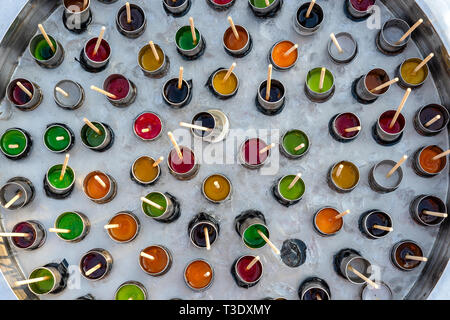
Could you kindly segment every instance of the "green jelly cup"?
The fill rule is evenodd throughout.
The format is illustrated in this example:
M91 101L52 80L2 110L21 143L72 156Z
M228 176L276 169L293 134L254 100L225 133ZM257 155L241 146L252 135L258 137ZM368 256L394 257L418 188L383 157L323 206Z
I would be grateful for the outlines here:
M127 281L119 286L115 293L115 300L147 300L147 291L143 284L139 282L135 281Z
M190 57L194 57L202 51L204 47L203 37L196 27L195 31L197 39L196 43L194 44L193 40L190 26L184 26L179 28L175 36L175 42L179 53L185 56Z
M50 267L40 267L33 270L30 274L29 279L34 279L42 277L50 277L46 280L42 281L28 284L30 291L37 295L44 295L49 294L58 289L61 279L61 275L56 268Z
M2 135L0 139L0 148L2 153L8 158L12 160L17 160L25 157L29 151L31 143L29 136L21 129L16 128L12 128L6 130Z
M72 212L65 212L58 216L55 222L54 227L58 229L67 229L71 231L68 233L55 233L61 239L68 242L78 242L84 239L89 232L90 228L90 223L88 218L84 214L74 211Z
M111 134L107 127L103 123L97 122L92 122L100 131L102 135L99 135L87 125L85 124L82 128L80 133L82 142L87 148L97 151L101 151L105 149L110 145L111 141Z
M71 191L74 186L75 180L75 174L72 168L68 166L67 167L65 174L62 180L60 180L60 175L62 170L63 164L58 164L49 168L46 174L46 184L51 192L55 194L62 195L66 194Z
M294 129L288 131L282 136L280 146L280 153L286 157L290 159L298 159L304 156L308 152L310 147L310 143L308 135L300 130ZM304 147L297 150L295 149L304 143Z
M259 235L258 230L265 234L268 239L269 237L269 231L267 227L263 224L257 223L249 225L245 228L243 233L242 234L242 239L244 243L248 248L255 249L261 248L265 246L266 244L265 240Z
M50 124L46 129L43 136L44 144L49 151L57 153L63 153L69 150L73 145L73 134L67 126L60 124Z
M324 79L323 88L319 89L320 85L321 67L319 67L310 70L307 75L305 83L305 91L306 95L311 101L321 103L326 101L331 98L334 93L335 89L335 79L333 75L330 70L326 69Z
M273 188L273 192L275 197L279 203L285 206L290 206L295 204L299 202L302 198L304 194L305 190L305 183L301 178L295 183L291 189L288 189L290 185L296 177L296 175L286 175L278 180L277 184Z
M143 213L147 216L152 218L156 220L167 221L167 219L170 219L173 214L174 210L174 206L172 200L163 193L159 192L151 192L145 196L145 198L163 207L163 211L142 201L141 202L141 208Z
M53 36L49 35L48 36L54 47L55 51L53 52L42 34L36 34L31 40L29 46L29 51L32 57L33 57L37 64L45 68L54 68L58 66L63 62L64 58L64 50L62 46L59 42L55 40Z

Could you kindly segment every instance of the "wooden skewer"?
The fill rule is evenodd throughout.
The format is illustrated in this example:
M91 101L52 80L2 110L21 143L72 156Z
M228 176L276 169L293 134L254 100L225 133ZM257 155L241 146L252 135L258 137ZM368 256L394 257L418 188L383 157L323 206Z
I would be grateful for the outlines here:
M319 90L322 90L323 89L324 81L325 77L326 69L325 67L322 67L319 81Z
M434 53L430 53L421 63L417 66L416 67L412 72L412 75L414 75L430 60L434 57Z
M164 210L164 207L163 207L156 203L144 197L140 197L141 201L146 203L160 210Z
M183 78L183 74L184 68L181 66L179 69L178 85L178 89L181 89L182 88Z
M247 265L246 270L250 270L260 259L260 257L259 256L255 256L257 257L253 257L255 258Z
M321 296L317 293L315 296L317 300L322 300Z
M131 11L130 3L128 2L126 2L125 6L126 6L127 22L129 25L132 22Z
M106 188L107 186L103 180L97 175L95 175L94 178L103 188Z
M154 259L155 261L155 257L151 255L144 252L142 252L141 251L140 256L148 259L153 261Z
M380 85L369 91L372 93L374 93L378 91L395 83L399 81L399 78L397 77Z
M70 229L54 228L49 228L49 230L47 231L54 233L64 233L62 234L70 233L71 231Z
M266 88L266 94L265 98L268 102L269 101L270 95L271 86L272 70L272 64L269 64L268 69L267 83Z
M271 143L271 144L265 147L260 150L259 149L259 154L262 154L268 151L275 146L275 143Z
M397 120L397 119L401 112L405 104L405 103L411 92L411 88L408 88L405 93L401 102L389 126L390 130L393 127Z
M432 160L434 161L446 156L446 155L450 154L450 149L447 150L433 157Z
M168 134L169 138L175 149L180 160L183 160L183 155L179 146L174 137L172 132L168 132Z
M68 163L70 156L71 155L67 153L65 157L65 158L61 171L60 175L59 180L62 181L66 172Z
M0 233L0 237L29 237L32 235L28 233L22 233L12 232L10 233Z
M350 213L350 211L348 208L347 210L339 214L334 217L335 219L339 219L346 215Z
M419 256L407 255L406 254L405 259L410 260L425 262L426 262L429 260L425 257Z
M339 53L343 53L343 50L337 40L334 33L332 33L331 32L330 37L332 40L334 44L337 48Z
M88 1L90 0L84 0L83 3L83 7L81 8L81 12L82 11L87 8L88 4Z
M194 21L193 17L190 17L189 20L189 22L191 30L193 40L193 44L196 44L197 42L196 30L195 29Z
M102 131L97 128L93 123L86 118L83 118L83 120L86 124L87 125L95 132L98 134L96 135L102 135Z
M12 149L16 149L20 147L19 146L18 144L10 144L9 143L8 148Z
M257 230L258 233L263 239L272 249L278 256L280 253L279 249L272 243L269 239L261 230Z
M13 284L16 286L20 286L28 284L36 283L40 282L45 281L51 278L50 276L45 276L41 277L30 279L19 281L17 281Z
M8 201L4 207L6 208L4 209L8 209L12 205L22 196L22 192L20 190L12 199Z
M294 186L298 181L301 178L302 174L300 173L298 173L292 181L288 187L289 190L294 187Z
M109 229L115 229L120 227L120 225L118 224L108 224L104 226L104 229L108 230Z
M109 92L97 87L93 85L91 85L90 88L91 89L104 95L112 99L117 99L117 96Z
M342 171L344 167L343 163L342 165L341 163L338 167L337 171L336 172L336 176L339 177L342 172Z
M150 132L150 128L145 128L140 131L143 133L145 133Z
M228 16L228 18L227 19L231 27L233 33L236 39L238 40L240 39L239 34L231 17L232 16Z
M425 127L429 127L430 126L441 118L441 116L439 115L437 115L434 117L426 123L424 125Z
M387 174L386 177L389 178L401 165L405 162L408 157L407 155L404 155L394 166Z
M404 34L395 44L397 45L401 43L403 41L419 26L423 23L423 19L421 18L411 27L407 30Z
M311 1L306 14L306 18L309 18L312 10L316 1L317 0L313 0Z
M212 131L212 129L207 127L196 125L184 122L179 122L179 124L180 126L194 129L202 131Z
M211 249L209 235L208 228L206 227L205 226L203 230L204 232L206 244L206 249L209 250Z
M234 61L228 70L224 78L223 77L223 82L226 82L231 75L231 74L236 66L236 64Z
M448 215L447 213L435 212L427 210L424 210L421 212L427 215L439 217L445 218L449 216Z
M213 183L216 188L219 189L220 189L220 185L218 181L214 181L214 183Z
M33 94L19 81L17 81L16 84L23 92L29 96L29 98L32 98L33 96Z
M149 45L156 60L159 62L160 58L155 46L153 41L151 41L150 40Z
M204 276L205 277L209 277L211 274L209 271L205 273Z
M297 151L305 147L305 145L306 144L302 143L301 144L293 149L296 151Z
M103 264L99 263L98 264L86 271L85 274L87 276L91 275L93 273L102 267L102 265Z
M350 132L359 131L361 130L361 126L354 126L356 127L352 127L344 129L344 131L348 133Z
M56 50L53 44L45 30L42 24L38 24L38 27L44 38L53 52L56 52Z
M372 227L376 229L382 230L385 231L392 232L393 230L393 228L392 227L388 227L379 225L373 225Z
M285 57L286 57L296 50L298 49L298 44L295 44L282 55Z
M379 285L374 282L358 271L359 270L354 269L350 264L347 268L348 270L352 272L357 276L363 280L368 284L376 289L380 288L379 287Z
M99 36L98 36L96 44L94 48L93 55L95 56L97 53L103 38L106 28L105 26L102 26Z
M152 167L156 167L164 160L164 156L163 158L162 156L160 157L153 163Z
M60 141L64 140L64 136L58 136L54 139L56 139L56 141Z

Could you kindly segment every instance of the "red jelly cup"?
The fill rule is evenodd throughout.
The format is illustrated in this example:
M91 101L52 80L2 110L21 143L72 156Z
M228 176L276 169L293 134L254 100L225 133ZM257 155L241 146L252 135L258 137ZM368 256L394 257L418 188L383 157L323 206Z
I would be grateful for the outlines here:
M163 127L162 121L160 117L156 114L151 112L143 112L135 118L133 128L135 135L139 138L146 141L151 141L157 139L161 135Z

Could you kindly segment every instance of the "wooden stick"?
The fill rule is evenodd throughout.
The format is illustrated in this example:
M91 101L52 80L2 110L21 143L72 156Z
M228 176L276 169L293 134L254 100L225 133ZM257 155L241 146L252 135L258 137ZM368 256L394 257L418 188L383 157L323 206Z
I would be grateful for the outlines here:
M434 57L434 53L430 53L421 63L417 66L416 67L412 72L412 75L414 75L430 60Z
M17 281L13 284L16 286L20 286L28 284L36 283L40 282L45 281L51 278L50 276L45 276L41 277L30 279L19 281Z
M157 51L153 41L151 41L150 40L149 45L156 60L159 62L160 58Z
M260 259L260 257L259 256L255 256L257 257L253 257L255 258L247 265L246 270L250 270Z
M164 156L163 158L162 156L157 159L159 160L157 160L153 163L152 167L156 167L164 160Z
M410 260L425 262L426 262L429 260L425 257L419 256L407 255L406 254L405 259Z
M0 237L29 237L32 235L28 233L22 233L12 232L10 233L0 233Z
M62 233L64 234L69 233L72 231L69 229L53 228L49 228L49 230L47 231L54 233Z
M208 228L206 227L205 226L203 230L204 232L206 244L206 249L209 251L211 249L209 236Z
M342 172L342 171L344 167L343 163L342 165L341 163L338 167L338 168L336 172L336 177L339 177Z
M295 44L282 55L285 57L286 57L296 50L298 49L298 44Z
M127 23L130 24L132 22L131 11L130 3L128 2L127 1L125 5L126 7Z
M288 187L289 190L294 187L294 186L298 181L301 178L302 174L300 173L298 173Z
M226 82L231 75L231 74L236 66L236 64L234 61L228 70L224 78L223 77L223 82Z
M97 128L93 123L86 118L83 118L83 120L87 126L88 125L95 133L96 131L97 135L102 135L102 131Z
M56 141L60 141L64 140L64 136L58 136L54 139L56 139Z
M268 69L267 83L266 88L266 94L265 98L268 102L269 101L270 95L271 86L272 70L272 64L269 64Z
M45 30L42 24L38 24L38 27L44 38L53 52L54 52L55 54L56 50L53 44Z
M145 128L140 131L143 133L145 133L150 132L150 128Z
M17 81L16 84L23 92L29 96L29 98L32 98L33 96L33 94L19 81Z
M403 41L419 26L423 23L423 19L421 18L411 27L407 30L404 34L395 44L397 45L401 43Z
M271 143L271 144L265 147L260 150L259 149L259 154L262 154L268 151L275 146L275 143Z
M315 296L317 300L322 300L321 296L317 293Z
M181 89L182 88L183 80L183 74L184 68L181 66L179 70L178 85L178 89Z
M411 92L411 88L408 88L405 93L401 102L389 126L390 130L393 127L397 120L397 119L401 112L405 104L405 103Z
M22 195L22 191L19 191L12 199L8 201L4 207L6 209L7 209L17 201Z
M177 143L174 137L172 132L168 132L168 134L169 138L175 149L180 160L183 160L183 155L180 148Z
M334 217L335 219L339 219L346 215L350 213L350 211L348 208L347 210L339 214Z
M316 1L317 0L313 0L311 1L306 14L306 18L309 18L314 5Z
M330 37L332 40L334 44L337 48L339 53L343 53L343 50L337 40L334 33L332 33L331 32Z
M70 154L67 153L65 157L65 158L61 171L60 175L59 180L62 181L66 172L69 159L70 155Z
M379 225L373 225L372 227L376 229L382 230L385 231L392 232L393 230L393 228L392 227L388 227Z
M433 157L432 160L434 160L434 161L446 156L446 155L450 154L450 149L447 150Z
M91 89L104 95L112 99L117 99L117 96L111 93L104 90L93 85L91 85L90 88Z
M102 26L99 36L98 36L96 44L94 48L93 55L95 56L97 53L103 38L106 28L105 26Z
M211 274L209 271L205 273L204 276L205 277L209 277Z
M144 197L140 197L141 201L146 203L160 210L164 210L164 207L163 207L156 203Z
M82 10L80 11L82 11L87 8L88 4L88 1L90 0L84 0L83 3L83 7L81 8Z
M220 189L220 185L218 181L214 181L214 183L213 183L216 188L219 189Z
M231 27L233 33L236 39L239 40L239 34L231 17L232 16L228 16L228 18L227 19Z
M429 127L430 126L441 118L441 116L439 115L437 115L434 117L426 123L424 125L425 127Z
M120 225L118 224L108 224L104 226L104 229L108 230L109 229L115 229L120 227Z
M436 212L427 210L424 210L421 212L427 215L439 217L445 218L449 216L448 215L447 213Z
M263 239L272 249L278 256L280 253L279 249L272 243L269 239L261 230L257 230L258 233Z
M85 274L87 276L91 275L93 273L102 267L102 265L103 264L99 263L98 264L86 271Z
M9 143L8 148L12 149L16 149L20 147L19 146L18 144L10 144Z
M212 131L212 129L207 127L196 125L184 122L179 122L179 124L180 126L194 129L202 131Z
M323 89L324 81L325 77L326 69L325 67L322 67L320 76L319 85L319 90L322 90Z
M197 42L196 30L195 29L194 21L193 17L190 17L189 20L189 22L191 30L193 40L193 44L196 44Z
M301 149L305 147L305 145L306 144L302 143L300 145L294 148L295 151L299 151Z
M94 178L103 188L106 188L107 186L103 180L97 175L95 175Z
M352 127L344 129L344 131L348 133L350 132L359 131L361 130L361 126L354 126L356 127Z
M357 276L363 280L368 284L376 289L380 288L379 287L379 285L374 282L358 271L359 270L354 269L350 264L347 268L348 270L352 272Z
M394 166L387 174L386 177L389 178L401 165L405 162L408 157L407 155L404 155Z
M142 252L141 251L140 256L148 259L153 261L154 259L155 261L155 257L151 255L144 252Z
M378 91L395 83L399 81L399 78L397 77L380 85L369 91L372 93L374 93Z

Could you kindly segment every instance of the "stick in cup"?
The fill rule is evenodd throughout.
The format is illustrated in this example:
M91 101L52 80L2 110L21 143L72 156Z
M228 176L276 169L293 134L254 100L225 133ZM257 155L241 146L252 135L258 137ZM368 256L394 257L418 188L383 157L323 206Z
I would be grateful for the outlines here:
M141 201L146 203L158 209L159 210L164 210L164 208L158 204L144 197L140 197Z
M103 38L106 28L105 26L102 26L99 36L98 36L96 44L94 48L93 55L95 56L97 53Z
M32 98L33 95L32 94L20 81L17 81L16 84L21 90L31 98Z
M53 52L56 52L56 50L53 44L45 30L42 24L38 24L38 27L44 38Z
M371 93L377 92L378 91L395 83L399 81L399 78L397 77L384 83L378 86L373 89L370 90Z
M331 32L330 37L332 40L334 44L337 48L339 53L343 53L343 50L340 45L336 38L334 33L332 33Z
M389 126L390 129L394 126L409 96L411 92L411 88L408 88L405 92L405 93L401 102Z
M292 189L299 179L301 178L302 174L300 173L298 173L288 187L289 190Z
M117 96L109 92L97 87L93 85L91 85L90 88L91 89L108 97L112 99L117 99Z
M169 138L175 149L180 160L183 160L183 155L178 145L178 144L175 139L172 132L168 132L168 134Z
M261 257L257 256L247 265L246 270L250 270L260 259L260 258Z
M86 124L87 125L95 132L99 135L102 135L102 131L97 128L93 123L86 118L83 118L83 120Z
M407 155L404 155L396 164L387 174L386 177L388 178L403 164L406 160L408 158Z
M406 31L404 35L396 42L396 45L400 44L403 41L419 26L423 23L423 19L421 18L410 28Z
M236 64L234 61L228 70L224 78L223 77L223 82L226 82L230 76L236 66Z
M278 256L280 253L279 249L269 240L269 239L261 230L257 230L258 233L265 242L271 247L275 254L276 253Z

